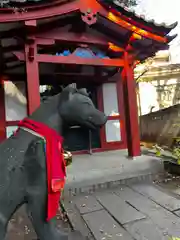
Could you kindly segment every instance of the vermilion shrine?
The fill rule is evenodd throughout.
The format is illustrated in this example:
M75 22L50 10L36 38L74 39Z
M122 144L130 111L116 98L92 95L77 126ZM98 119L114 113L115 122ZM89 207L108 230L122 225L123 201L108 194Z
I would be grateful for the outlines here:
M176 36L168 36L172 29L176 27L177 23L168 26L156 24L154 21L146 21L143 16L139 16L124 7L116 1L100 0L54 0L50 1L45 1L21 3L16 3L16 8L9 7L0 9L0 32L1 36L0 57L1 82L0 95L0 140L2 141L7 137L6 132L8 127L17 125L20 119L6 119L7 105L5 108L5 95L4 86L7 81L15 82L23 82L26 84L27 96L27 114L31 114L40 104L40 96L39 85L66 85L70 83L76 83L77 87L86 87L90 92L93 100L100 110L102 110L109 116L107 124L100 132L92 133L92 147L93 151L102 151L116 149L123 149L128 148L129 156L136 156L140 155L140 143L135 84L133 70L137 64L152 56L159 50L167 49L169 44ZM80 129L69 130L74 137L74 142L81 136L83 142L89 142L89 132L84 132ZM78 147L73 150L87 151L87 147Z

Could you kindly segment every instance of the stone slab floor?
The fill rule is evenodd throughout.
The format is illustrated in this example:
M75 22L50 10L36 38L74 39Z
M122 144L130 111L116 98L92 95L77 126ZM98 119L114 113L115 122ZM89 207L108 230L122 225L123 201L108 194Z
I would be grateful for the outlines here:
M170 239L170 237L180 237L180 195L176 194L169 189L152 183L135 183L130 185L122 185L115 189L99 191L90 195L85 195L77 196L66 202L66 208L70 219L75 229L80 230L84 236L88 236L88 239L95 240L134 240L132 239L141 240L165 240Z
M71 186L79 187L95 185L101 183L108 182L135 177L135 178L142 174L145 175L151 173L157 173L162 172L163 166L160 161L160 160L155 157L149 156L142 156L135 159L127 159L127 151L121 151L114 151L89 155L73 156L73 164L67 168L67 179L66 188L73 187ZM9 224L8 229L7 240L30 240L37 239L36 235L28 218L24 207L22 207L12 218ZM69 231L69 226L61 220L60 213L57 217L58 223L58 227L62 228L66 231ZM104 213L102 210L102 214L107 214L106 209ZM100 204L100 205L102 209L102 204Z

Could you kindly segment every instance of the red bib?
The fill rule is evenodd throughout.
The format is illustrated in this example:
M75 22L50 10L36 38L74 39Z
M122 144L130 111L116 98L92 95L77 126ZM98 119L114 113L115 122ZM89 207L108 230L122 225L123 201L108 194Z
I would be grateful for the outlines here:
M47 213L46 220L48 221L52 218L56 216L58 210L61 193L63 189L65 184L66 170L63 153L62 142L63 142L63 138L57 134L57 132L44 124L27 118L25 119L18 124L19 128L24 128L28 130L33 131L36 135L36 133L42 137L45 141L46 158L47 174L47 186L48 190L47 203Z

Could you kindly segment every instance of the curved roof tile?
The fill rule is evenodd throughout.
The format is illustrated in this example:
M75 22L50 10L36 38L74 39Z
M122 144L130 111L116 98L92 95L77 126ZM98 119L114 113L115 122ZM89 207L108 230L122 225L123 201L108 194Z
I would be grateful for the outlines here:
M168 42L169 43L175 39L178 35L179 34L173 34L175 35L167 36Z
M126 7L124 3L121 3L117 0L98 0L100 3L105 4L110 6L108 7L112 7L114 8L118 11L125 14L127 16L128 16L137 21L142 21L153 26L150 27L160 28L158 30L161 32L165 32L163 33L167 34L178 25L178 22L175 22L171 24L167 24L163 22L162 23L158 23L153 19L146 19L148 18L144 15L140 15L134 10L130 8Z

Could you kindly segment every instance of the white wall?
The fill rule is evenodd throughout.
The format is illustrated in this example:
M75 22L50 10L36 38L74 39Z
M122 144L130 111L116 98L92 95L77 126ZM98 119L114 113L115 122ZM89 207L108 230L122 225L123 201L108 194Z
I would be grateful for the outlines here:
M21 120L25 117L27 116L27 103L26 90L26 86L24 82L17 82L5 81L4 85L5 91L5 107L6 117L6 121L16 121Z
M104 113L108 116L117 116L120 114L118 108L118 101L117 94L116 83L106 83L104 84L103 85L103 97ZM110 143L111 142L121 141L120 125L120 121L118 120L108 120L105 126L106 138L106 142Z
M6 81L4 82L5 98L5 105L6 121L17 121L21 120L25 117L27 116L27 105L26 88L26 84L23 82L16 82ZM17 128L17 126L9 126L7 127L6 128L6 134L7 138L9 138Z
M6 137L8 138L16 131L18 127L16 126L9 126L7 127L6 128Z

